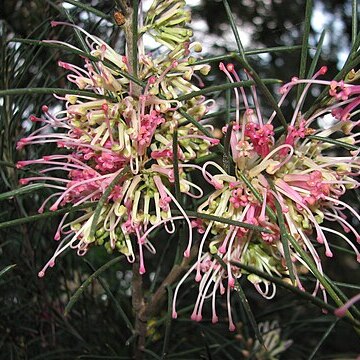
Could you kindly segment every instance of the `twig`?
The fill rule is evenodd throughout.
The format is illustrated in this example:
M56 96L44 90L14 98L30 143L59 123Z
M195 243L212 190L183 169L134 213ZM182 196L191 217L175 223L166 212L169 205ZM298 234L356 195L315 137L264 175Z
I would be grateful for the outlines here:
M146 306L143 295L143 287L142 276L139 272L139 259L137 256L133 266L132 289L132 304L135 315L135 331L137 335L137 340L135 341L135 345L134 358L137 360L142 360L144 355L146 333L147 331L147 321L146 314L144 310Z
M190 256L187 258L184 257L181 263L175 265L156 291L147 306L144 310L147 318L154 316L159 313L165 301L167 292L166 291L166 287L175 283L183 273L187 270L189 265L192 260L196 255L197 251L197 246L193 246L190 252Z

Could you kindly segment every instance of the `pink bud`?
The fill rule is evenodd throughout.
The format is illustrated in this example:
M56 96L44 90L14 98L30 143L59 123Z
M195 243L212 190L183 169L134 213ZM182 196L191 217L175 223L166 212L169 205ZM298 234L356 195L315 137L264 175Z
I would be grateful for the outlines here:
M18 161L16 164L16 168L19 169L26 165L26 161Z
M320 70L319 71L320 74L323 75L327 72L328 69L327 66L322 66Z
M140 265L139 272L141 275L145 273L146 271L145 267L142 265L141 267Z
M200 282L202 278L201 274L198 272L196 275L195 280L196 282Z
M229 62L226 67L229 72L233 72L234 70L234 64L230 63Z
M328 257L333 257L333 254L329 248L327 251L326 249L325 255Z

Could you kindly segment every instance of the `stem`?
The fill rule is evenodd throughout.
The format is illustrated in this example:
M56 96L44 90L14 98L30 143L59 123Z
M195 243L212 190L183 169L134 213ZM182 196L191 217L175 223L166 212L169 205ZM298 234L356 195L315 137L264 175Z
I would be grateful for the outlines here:
M135 261L133 265L132 290L132 304L135 315L135 331L137 335L137 339L135 343L135 350L134 355L136 360L142 360L144 355L146 334L147 330L147 320L145 312L143 311L146 307L143 295L143 285L142 276L139 272L139 257L137 256Z
M125 21L122 27L125 33L126 45L126 53L128 61L129 73L136 78L137 76L137 65L138 61L137 56L137 27L138 5L138 1L133 1L134 7L128 5L127 1L123 0L120 0L120 4L125 16ZM141 88L138 84L131 80L130 84L130 88L131 96L138 97L141 93Z
M157 290L150 301L147 306L146 311L147 318L152 317L159 313L166 298L166 294L167 294L166 290L167 286L170 286L175 283L182 274L187 270L190 263L197 253L197 246L193 246L190 252L190 256L187 258L184 257L182 261L179 265L175 264L169 273Z

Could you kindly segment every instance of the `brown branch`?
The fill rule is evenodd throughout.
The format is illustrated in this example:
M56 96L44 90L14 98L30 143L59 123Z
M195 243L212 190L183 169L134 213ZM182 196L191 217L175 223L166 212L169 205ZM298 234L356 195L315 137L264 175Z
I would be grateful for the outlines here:
M121 0L119 1L122 12L123 19L122 20L123 22L121 26L124 31L125 35L126 43L126 56L128 60L127 65L129 69L129 73L137 77L137 69L132 69L132 60L134 56L133 41L134 36L138 35L133 33L132 25L133 13L133 9L126 0ZM142 91L141 86L140 86L132 81L130 83L130 88L131 96L135 97L139 97Z
M190 263L197 254L197 246L193 246L190 252L190 256L187 258L184 257L182 261L179 265L174 265L170 272L161 284L151 299L151 300L143 310L147 318L153 317L159 313L162 308L167 296L166 286L170 286L177 282L179 278L188 268Z

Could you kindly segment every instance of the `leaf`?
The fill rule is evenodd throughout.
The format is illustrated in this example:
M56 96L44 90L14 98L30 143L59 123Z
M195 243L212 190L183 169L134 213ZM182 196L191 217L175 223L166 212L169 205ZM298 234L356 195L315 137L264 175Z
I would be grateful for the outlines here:
M237 278L235 278L235 283L236 289L235 293L239 296L240 300L240 302L242 305L247 315L256 337L260 343L261 345L265 346L263 338L260 332L254 315L250 307L249 303L243 290ZM227 269L227 267L223 260L216 254L215 253L214 257L221 265L224 269Z
M133 326L125 312L121 306L119 302L111 291L106 281L101 278L99 273L98 278L98 280L100 284L113 302L114 302L115 306L116 309L122 318L125 322L127 327L130 331L134 330ZM95 274L96 271L93 266L88 260L84 259L84 260Z
M16 267L16 264L11 264L13 265L10 265L6 267L0 271L0 278L4 275L9 271L15 267Z
M27 95L42 94L46 94L69 95L76 95L97 98L111 99L107 96L88 91L70 89L56 88L15 88L17 89L12 89L0 90L0 97L9 96Z
M358 0L352 0L352 41L352 45L355 45L356 41L358 25L358 13L357 9L358 5Z
M222 223L236 226L241 227L252 230L257 231L268 233L272 233L272 231L266 228L259 226L247 223L234 220L228 218L220 217L212 215L199 212L191 211L186 211L186 214L189 216L208 220ZM175 209L173 212L175 215L177 212Z
M223 0L223 2L227 15L229 21L237 44L239 54L244 60L245 58L245 53L244 48L241 41L239 34L237 30L237 26L234 19L233 13L231 9L227 0Z
M314 56L308 72L307 77L309 79L312 77L315 72L316 67L320 56L324 40L326 34L326 30L324 29L321 34L318 44L316 48L316 52Z
M313 359L323 343L333 330L338 322L339 320L340 319L335 319L331 324L324 334L321 338L308 358L308 360L312 360Z
M269 105L274 109L284 129L287 129L287 123L284 115L277 102L269 90L266 86L267 82L259 76L255 70L249 65L249 63L238 55L235 56L235 57L243 67L247 70L249 74L254 80L254 81L259 88L262 92Z
M277 215L277 220L280 230L280 237L284 252L285 260L287 268L288 268L289 274L292 284L295 284L296 282L295 276L293 270L293 265L290 254L288 235L288 231L286 227L284 217L282 211L281 205L276 197L274 197L274 202ZM273 182L268 177L268 181L272 190L276 192L275 187Z
M299 78L301 79L305 78L305 75L307 63L308 48L310 31L311 27L311 19L313 4L313 0L307 0L306 3L305 14L304 27L304 31L302 43L301 56L300 61ZM297 95L297 99L298 101L300 97L304 87L303 83L298 86Z
M333 139L331 138L326 138L319 136L314 135L310 135L306 137L308 138L318 140L322 142L328 143L345 148L345 149L358 151L360 149L358 146L352 145L342 141Z
M111 192L118 183L120 179L126 175L129 171L130 170L129 166L126 166L119 172L108 186L107 188L99 200L98 200L91 226L90 231L89 238L93 238L95 234L98 221L99 218L103 207L109 196L110 196Z
M26 186L25 186L11 191L0 194L0 201L2 201L13 197L16 196L28 193L30 193L36 190L43 189L45 185L41 184L31 184Z
M181 203L181 199L180 182L179 176L178 155L178 133L176 128L173 132L173 142L172 146L173 156L173 169L175 184L175 197L178 202Z
M77 0L64 0L64 2L71 4L79 8L92 13L99 17L103 19L110 20L112 19L111 16L104 13L91 6L85 4Z
M11 220L1 223L0 224L0 229L1 229L18 225L48 218L60 215L61 214L71 213L76 211L81 210L94 206L94 203L86 203L81 205L73 207L69 207L54 211L50 211L42 214L40 214L29 216L22 218Z
M253 80L247 80L238 82L228 83L223 84L219 85L209 86L204 89L196 91L183 95L180 96L176 99L179 101L185 101L193 98L198 96L225 90L230 89L241 87L249 87L258 82L254 78L254 82ZM277 84L281 83L281 81L277 79L263 79L261 80L262 84Z
M168 348L170 336L171 327L172 315L172 311L173 293L171 287L168 285L166 285L166 289L168 294L168 301L167 318L165 324L165 331L164 340L161 359L166 359L168 354Z
M266 53L287 52L295 51L300 50L302 46L300 45L294 45L290 46L283 46L255 49L243 51L246 56L250 56L262 54ZM209 57L202 59L197 60L194 64L196 65L199 64L206 64L214 62L217 62L234 59L235 55L241 55L238 53L232 53L230 54L222 55ZM311 46L309 46L309 49L314 48Z
M201 123L196 120L191 116L184 110L180 108L180 109L176 110L183 116L196 127L205 135L211 138L215 138L214 137ZM223 147L220 143L215 147L220 150L219 151L223 152Z
M92 282L94 280L110 267L124 259L124 258L123 254L109 261L97 270L87 278L71 297L70 300L66 306L64 312L64 316L68 315L72 308L79 299L79 298L84 292Z

